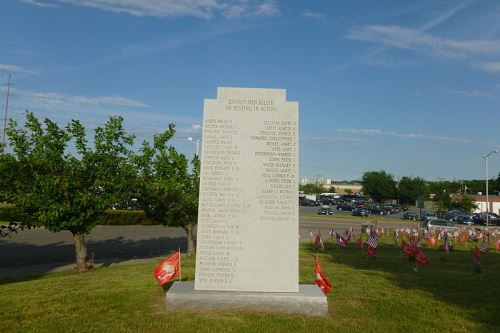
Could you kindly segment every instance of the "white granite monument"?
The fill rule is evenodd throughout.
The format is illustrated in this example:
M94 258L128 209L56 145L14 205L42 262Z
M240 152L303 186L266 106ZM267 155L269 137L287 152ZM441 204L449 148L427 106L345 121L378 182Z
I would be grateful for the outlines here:
M217 99L205 99L200 182L200 199L198 221L195 290L285 292L298 292L298 286L298 141L298 102L286 102L285 89L218 88Z
M299 285L298 244L298 102L286 102L286 91L282 89L222 88L217 89L217 99L205 99L202 144L196 266L194 289L191 283L174 283L167 295L167 305L180 308L205 306L219 308L253 308L298 313L325 314L327 310L326 298L315 285Z

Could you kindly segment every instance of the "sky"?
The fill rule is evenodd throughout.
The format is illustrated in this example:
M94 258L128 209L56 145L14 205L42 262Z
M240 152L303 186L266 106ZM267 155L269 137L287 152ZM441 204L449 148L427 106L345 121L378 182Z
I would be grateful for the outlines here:
M299 102L300 146L299 176L312 178L320 176L337 180L359 179L366 170L385 170L396 177L411 176L434 180L485 179L485 154L500 147L500 2L495 0L423 0L419 1L355 0L313 0L309 1L269 0L6 0L0 2L0 102L5 108L7 75L11 73L11 94L9 100L9 116L22 123L25 109L63 125L78 118L91 130L103 124L112 115L124 116L126 129L137 136L137 144L175 123L177 132L172 144L191 158L196 148L187 138L200 139L204 98L216 98L217 86L287 89L287 100ZM499 153L489 156L489 175L495 177L500 171Z

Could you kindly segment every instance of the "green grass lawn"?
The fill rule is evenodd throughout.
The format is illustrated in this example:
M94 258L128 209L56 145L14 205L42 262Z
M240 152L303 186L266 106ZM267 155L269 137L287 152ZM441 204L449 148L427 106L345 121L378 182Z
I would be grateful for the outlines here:
M391 244L391 240L385 237L379 246L378 259L370 260L360 254L352 242L347 249L338 250L330 241L326 241L327 250L319 255L323 269L334 286L328 296L329 312L327 317L311 317L266 313L201 311L197 313L170 312L165 310L164 290L156 284L152 274L155 263L101 268L86 274L60 273L21 280L5 280L0 282L0 332L9 332L173 332L500 332L500 254L493 252L482 255L483 271L479 274L474 272L471 252L461 247L452 252L446 261L441 259L441 251L423 246L423 250L430 260L429 267L419 267L417 272L412 271L413 263L401 257L399 248ZM300 254L300 283L314 283L314 252L312 244L302 244ZM194 259L183 259L183 279L194 280Z

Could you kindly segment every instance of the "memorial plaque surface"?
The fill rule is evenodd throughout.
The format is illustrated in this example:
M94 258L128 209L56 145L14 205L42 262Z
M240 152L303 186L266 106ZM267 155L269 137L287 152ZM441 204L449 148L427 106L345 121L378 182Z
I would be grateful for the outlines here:
M281 89L218 88L216 100L205 99L201 163L199 216L198 221L195 290L278 292L298 292L298 102L286 102L286 91Z

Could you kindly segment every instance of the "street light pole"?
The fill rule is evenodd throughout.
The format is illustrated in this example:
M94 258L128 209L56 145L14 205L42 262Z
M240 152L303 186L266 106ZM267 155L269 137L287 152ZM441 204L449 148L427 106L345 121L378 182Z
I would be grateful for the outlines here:
M498 153L498 150L494 150L483 156L485 160L486 183L486 227L488 227L489 223L489 194L488 189L489 191L488 184L489 179L488 170L488 160L489 156L495 153Z
M191 137L189 137L188 140L189 141L195 144L195 152L196 156L200 157L199 156L199 149L200 139L193 140L193 138Z

